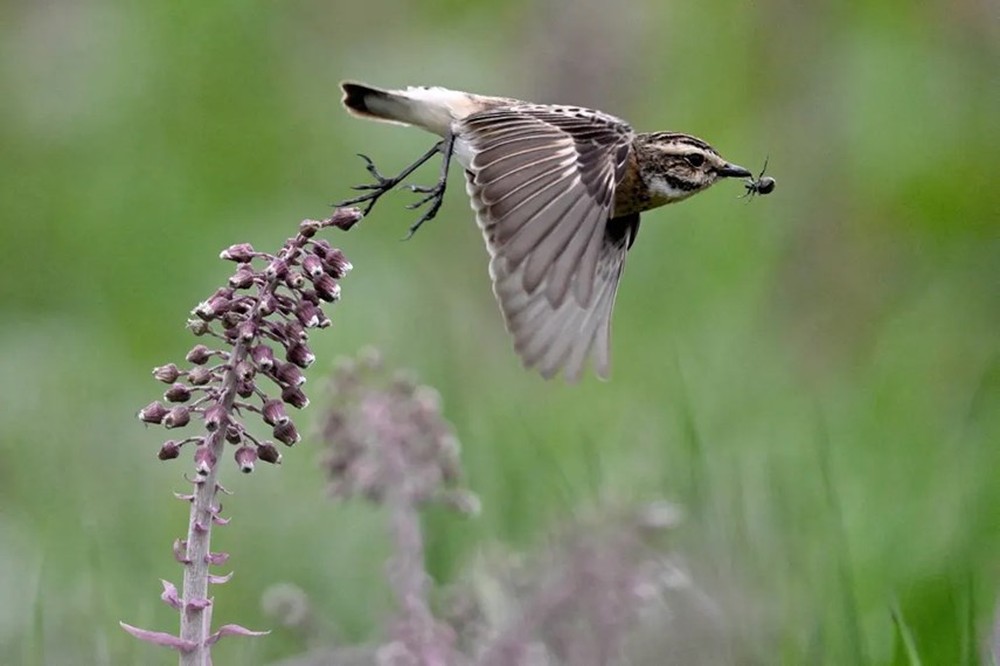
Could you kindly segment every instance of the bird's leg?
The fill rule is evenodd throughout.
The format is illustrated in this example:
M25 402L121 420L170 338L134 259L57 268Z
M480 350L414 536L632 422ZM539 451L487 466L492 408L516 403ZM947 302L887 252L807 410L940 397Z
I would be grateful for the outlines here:
M440 141L414 162L408 166L395 176L391 177L386 177L381 174L368 156L361 154L357 154L366 162L366 169L375 179L374 183L353 186L352 188L366 193L340 202L334 205L340 207L366 203L363 213L367 216L379 198L396 186L440 151L447 141Z
M442 163L439 180L434 186L426 186L410 185L409 189L414 192L423 193L427 195L419 201L408 205L407 209L417 209L429 203L430 205L420 219L410 226L407 234L404 239L409 240L423 223L435 217L443 202L445 194L449 167L454 148L454 136L450 131L443 141L439 142L436 147L440 149L443 155Z

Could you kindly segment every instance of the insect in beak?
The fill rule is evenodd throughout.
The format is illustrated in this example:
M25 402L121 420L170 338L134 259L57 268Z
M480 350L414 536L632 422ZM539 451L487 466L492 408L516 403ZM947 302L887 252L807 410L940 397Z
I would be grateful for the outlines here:
M769 158L766 157L762 168L756 179L749 177L745 178L744 185L746 192L739 198L751 198L756 195L767 195L774 191L776 183L775 179L768 176L763 176L767 168Z

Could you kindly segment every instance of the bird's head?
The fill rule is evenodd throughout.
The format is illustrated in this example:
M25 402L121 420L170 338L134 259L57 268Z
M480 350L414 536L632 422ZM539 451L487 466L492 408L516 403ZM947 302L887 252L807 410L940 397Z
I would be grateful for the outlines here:
M660 132L638 136L636 148L642 175L656 203L669 203L681 200L706 189L719 180L727 177L746 178L753 176L750 171L740 166L730 163L721 157L715 149L705 142L695 137L680 133Z

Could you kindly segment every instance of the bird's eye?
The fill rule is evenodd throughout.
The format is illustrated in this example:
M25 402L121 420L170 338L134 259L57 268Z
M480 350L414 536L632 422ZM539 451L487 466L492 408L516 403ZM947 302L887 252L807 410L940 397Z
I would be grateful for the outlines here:
M704 155L697 153L693 153L685 156L685 159L689 165L695 168L698 168L702 166L704 162Z

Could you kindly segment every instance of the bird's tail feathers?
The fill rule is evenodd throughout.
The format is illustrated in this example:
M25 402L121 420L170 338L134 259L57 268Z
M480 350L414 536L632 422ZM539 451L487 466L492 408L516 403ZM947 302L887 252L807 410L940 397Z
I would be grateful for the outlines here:
M452 120L469 112L462 106L469 104L469 95L441 88L424 88L412 87L405 90L386 90L359 83L345 81L340 84L344 95L343 104L350 113L356 116L375 120L416 126L440 135L448 133Z

